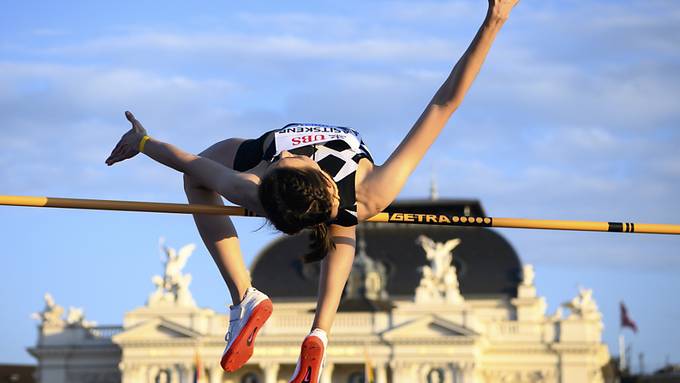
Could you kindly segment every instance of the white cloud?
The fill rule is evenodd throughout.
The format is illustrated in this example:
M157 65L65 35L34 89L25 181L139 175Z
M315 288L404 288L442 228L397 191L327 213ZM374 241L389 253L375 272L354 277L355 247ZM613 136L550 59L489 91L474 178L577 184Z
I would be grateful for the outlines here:
M43 27L41 28L36 28L31 31L32 34L39 37L55 37L67 35L69 33L66 29L56 28Z
M388 3L381 11L382 16L388 20L397 21L440 22L443 20L468 19L473 18L481 20L484 15L486 5L482 2L458 1L445 1L441 2L425 1L420 1L416 3L400 1L393 1Z
M362 30L357 19L330 14L291 12L282 13L242 12L236 15L236 20L255 30L259 30L266 25L269 30L281 31L287 34L301 35L312 33L317 36L348 36L361 34Z
M109 170L103 162L117 140L130 126L123 116L123 110L133 109L153 135L171 139L179 132L190 132L199 129L203 132L217 129L227 112L221 112L221 100L227 99L236 88L230 83L220 80L201 80L178 76L162 76L136 70L70 66L50 64L33 64L2 62L0 66L0 82L4 84L0 92L0 124L2 131L0 160L5 164L0 171L0 176L7 180L4 192L36 194L36 188L44 192L62 193L77 190L95 192L99 190L123 188L120 177L147 183L155 172L147 170L142 174L130 177ZM193 151L209 143L191 140L183 143L184 148Z
M185 76L164 76L132 69L112 69L83 66L71 66L56 64L40 64L1 62L0 67L0 83L4 84L0 92L2 119L5 129L30 129L33 120L36 129L43 130L51 125L67 121L72 123L74 119L112 117L119 118L123 111L132 107L154 111L161 115L161 110L175 110L177 119L195 107L204 112L208 109L216 107L215 100L223 100L236 90L237 86L221 79L192 79Z
M563 160L580 163L596 159L610 159L621 151L624 145L621 138L615 135L612 131L599 127L580 126L575 126L558 127L542 132L536 128L536 136L529 144L540 160L555 161Z
M673 178L680 183L680 153L674 153L660 160L652 162L653 168L664 176Z
M538 51L524 57L516 53L511 60L496 58L488 63L488 71L483 72L473 91L480 100L485 100L496 108L501 114L516 111L529 114L532 119L551 120L579 124L592 124L638 130L653 129L657 126L680 117L680 111L673 102L680 97L680 78L676 69L677 65L667 66L636 64L621 70L598 69L579 63L558 63L542 58Z
M165 55L192 55L192 59L234 59L250 61L264 58L276 61L316 60L367 61L399 60L416 61L436 60L450 57L451 42L439 39L422 39L407 41L402 39L380 38L357 38L345 40L323 40L286 34L258 36L237 34L205 34L197 33L189 34L151 32L126 36L102 37L73 44L50 47L46 52L53 55L73 55L94 56L103 54L112 55L120 55L133 54L148 58L158 54Z

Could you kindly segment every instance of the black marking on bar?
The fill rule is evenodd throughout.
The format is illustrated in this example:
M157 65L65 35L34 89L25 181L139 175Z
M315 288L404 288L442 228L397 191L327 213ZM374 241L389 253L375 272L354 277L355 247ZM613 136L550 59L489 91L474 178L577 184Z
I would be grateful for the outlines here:
M620 222L608 222L608 231L611 232L623 232L623 224Z
M630 232L633 233L634 231L634 223L631 222L630 225Z
M629 223L626 222L625 224L625 228L624 232L627 232L625 233L629 232Z

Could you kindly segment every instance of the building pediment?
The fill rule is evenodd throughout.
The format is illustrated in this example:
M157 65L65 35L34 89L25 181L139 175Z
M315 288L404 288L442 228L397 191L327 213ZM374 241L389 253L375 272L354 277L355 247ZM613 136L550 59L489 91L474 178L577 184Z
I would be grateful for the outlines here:
M123 331L113 337L114 343L124 343L128 341L144 340L145 341L170 340L187 339L199 337L202 335L194 330L173 322L161 318L157 318L136 325Z
M417 319L406 322L396 326L382 333L382 336L387 340L392 340L409 338L450 337L472 337L478 334L470 329L434 315L427 315Z

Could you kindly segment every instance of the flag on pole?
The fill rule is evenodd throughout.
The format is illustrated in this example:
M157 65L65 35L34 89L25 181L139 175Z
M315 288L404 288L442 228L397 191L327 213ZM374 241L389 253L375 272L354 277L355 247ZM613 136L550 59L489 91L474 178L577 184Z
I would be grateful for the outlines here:
M620 305L620 327L623 328L628 327L634 331L636 334L638 330L636 323L629 317L627 309L624 303L621 300Z
M369 356L368 349L368 344L366 344L365 347L364 352L365 356L364 373L364 382L367 383L374 383L374 377L372 363Z
M194 372L193 383L200 383L202 380L203 372L203 368L202 361L199 354L198 350L195 350L194 361Z

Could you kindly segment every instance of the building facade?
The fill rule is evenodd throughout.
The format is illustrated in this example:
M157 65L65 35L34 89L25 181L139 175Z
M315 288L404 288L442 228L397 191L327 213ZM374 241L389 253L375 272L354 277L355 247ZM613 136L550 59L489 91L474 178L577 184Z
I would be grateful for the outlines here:
M490 229L365 223L358 226L357 256L332 330L322 382L362 383L367 373L377 383L604 382L602 370L609 360L608 348L602 342L602 320L591 290L583 289L554 313L546 314L546 303L534 287L534 271L532 265L522 265L515 251L499 233ZM193 249L193 244L176 251L167 247L164 275L151 278L155 286L145 305L125 313L121 326L97 326L84 320L82 310L71 308L67 313L47 295L45 308L35 316L40 320L38 344L28 350L38 361L36 377L39 382L107 382L176 383L193 382L197 371L201 381L213 383L287 383L295 366L303 337L309 332L314 313L319 264L304 264L299 257L309 248L307 234L279 238L262 250L251 266L253 285L272 297L275 312L259 334L253 358L236 373L224 373L219 365L228 317L196 305L189 290L191 276L181 271ZM462 216L485 216L478 201L438 201L402 201L393 208Z

